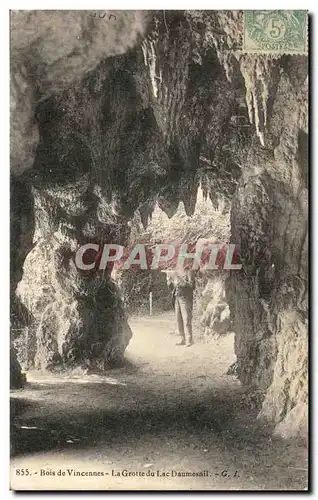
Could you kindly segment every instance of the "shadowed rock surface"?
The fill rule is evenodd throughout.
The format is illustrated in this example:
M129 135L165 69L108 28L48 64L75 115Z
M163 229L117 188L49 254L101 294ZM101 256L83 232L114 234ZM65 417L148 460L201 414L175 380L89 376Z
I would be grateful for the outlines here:
M120 362L131 335L116 287L107 272L79 274L74 262L76 248L86 242L124 244L129 236L128 222L138 209L146 223L155 202L171 217L182 200L187 214L193 214L198 184L216 205L221 198L231 207L231 239L239 247L243 271L232 273L227 282L227 294L235 336L238 375L241 381L263 395L260 415L276 423L276 432L284 436L306 435L307 417L307 268L308 264L307 207L308 188L307 169L307 56L252 56L240 54L243 12L173 11L147 13L117 13L117 24L91 17L89 12L51 12L11 13L12 64L11 161L13 171L11 289L14 296L25 256L23 276L18 288L19 298L34 317L34 334L36 338L35 365L52 369L67 365L104 369ZM35 43L35 26L40 26L40 35Z

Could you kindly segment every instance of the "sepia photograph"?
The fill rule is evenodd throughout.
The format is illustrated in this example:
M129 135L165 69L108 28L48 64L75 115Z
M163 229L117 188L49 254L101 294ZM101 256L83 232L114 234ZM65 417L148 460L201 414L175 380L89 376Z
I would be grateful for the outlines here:
M7 10L10 37L10 316L10 418L10 491L242 491L303 492L309 490L309 392L308 259L309 113L308 109L310 18L307 10L35 10Z

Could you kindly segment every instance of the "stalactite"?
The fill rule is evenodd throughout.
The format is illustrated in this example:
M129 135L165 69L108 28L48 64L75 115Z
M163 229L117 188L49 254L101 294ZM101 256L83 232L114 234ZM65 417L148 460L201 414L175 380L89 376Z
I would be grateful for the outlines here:
M159 88L162 81L162 71L157 60L156 47L156 42L153 40L145 40L142 44L142 48L144 59L145 66L148 67L154 96L156 99L158 96ZM156 71L158 66L160 72Z
M245 82L246 94L246 101L250 123L255 126L256 133L262 146L265 146L266 137L266 129L268 118L268 100L270 93L270 88L274 87L275 81L277 74L276 62L277 56L268 55L264 56L260 55L252 55L242 54L243 15L242 11L219 11L201 14L202 19L205 23L203 46L214 46L219 60L224 69L228 81L232 83L233 77L236 73L236 66L238 61L240 70Z
M243 55L238 58L241 72L244 79L246 91L246 100L250 122L255 125L256 133L263 147L265 145L265 138L268 119L268 101L270 93L270 89L274 87L278 75L276 59L271 56L267 56Z

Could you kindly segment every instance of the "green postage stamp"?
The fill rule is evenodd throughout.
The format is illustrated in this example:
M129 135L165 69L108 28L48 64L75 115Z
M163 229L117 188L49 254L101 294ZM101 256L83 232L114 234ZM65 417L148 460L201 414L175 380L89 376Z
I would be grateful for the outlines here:
M307 54L307 29L308 15L306 10L252 10L244 12L244 28L243 51L251 53L264 53Z

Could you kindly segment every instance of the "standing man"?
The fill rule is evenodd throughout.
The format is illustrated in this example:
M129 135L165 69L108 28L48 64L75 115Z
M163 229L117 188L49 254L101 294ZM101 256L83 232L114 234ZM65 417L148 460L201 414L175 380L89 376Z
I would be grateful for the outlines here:
M181 270L171 271L166 271L168 289L172 292L172 298L175 310L178 332L180 336L180 340L176 345L184 345L189 348L193 344L192 325L193 298L193 294L195 287L194 271L182 269Z

